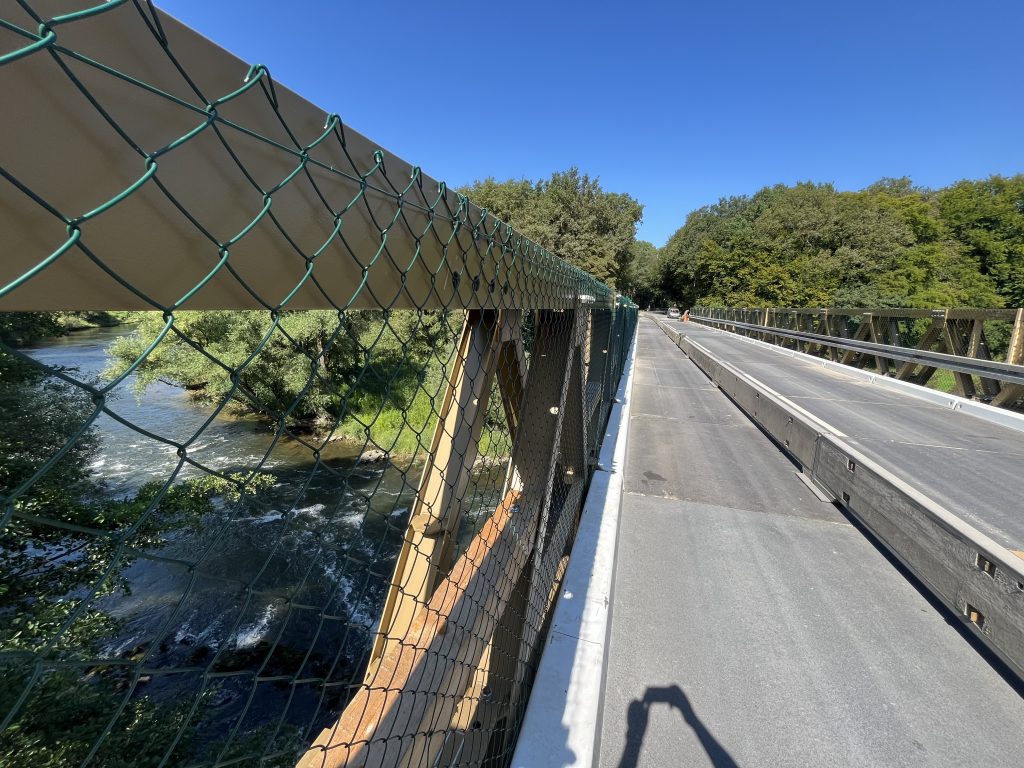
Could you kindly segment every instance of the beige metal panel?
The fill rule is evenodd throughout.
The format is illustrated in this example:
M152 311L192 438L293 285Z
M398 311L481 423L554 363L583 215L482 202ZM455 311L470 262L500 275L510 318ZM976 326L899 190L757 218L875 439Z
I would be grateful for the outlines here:
M0 80L0 142L5 170L72 222L142 182L138 188L115 206L78 224L81 241L30 281L0 299L0 310L145 309L172 307L213 270L215 276L185 305L190 309L262 308L279 306L301 282L287 309L367 307L554 308L574 306L580 291L594 292L594 282L468 204L461 207L458 196L325 112L163 13L158 18L175 57L193 80L198 93L186 81L132 3L56 28L58 45L132 77L167 95L158 95L62 52L57 56L125 133L123 137L90 102L47 50L6 65ZM75 228L0 178L0 287L18 278L65 244ZM37 4L55 14L78 9L66 1ZM36 26L18 9L4 16L34 31ZM10 51L26 41L7 31L0 42ZM172 142L210 122L191 139L161 154ZM253 86L232 101L216 102L247 84ZM104 267L135 288L141 297L116 281ZM612 296L601 291L596 301L607 304ZM312 277L303 281L313 254Z

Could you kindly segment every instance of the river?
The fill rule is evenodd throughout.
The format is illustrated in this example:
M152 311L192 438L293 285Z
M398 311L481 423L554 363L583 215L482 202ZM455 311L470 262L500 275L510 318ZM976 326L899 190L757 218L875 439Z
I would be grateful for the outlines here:
M102 646L101 660L134 662L138 677L137 693L161 701L200 701L191 727L196 744L218 745L226 731L237 726L239 734L307 729L314 734L332 721L350 693L349 684L359 680L422 469L421 459L358 465L358 446L329 443L317 464L310 448L295 440L274 441L272 429L258 419L217 416L188 447L188 457L198 464L224 473L258 469L272 476L272 486L237 507L225 502L196 529L173 531L155 548L129 553L120 565L130 589L99 600L99 607L117 619L117 632ZM197 404L184 390L158 381L139 393L130 377L112 393L108 403L122 421L104 415L95 423L100 445L90 469L111 498L132 497L145 482L166 480L178 469L177 481L202 474L202 469L180 462L175 448L149 435L185 443L212 417L212 408ZM77 332L24 350L42 364L66 369L77 379L96 380L108 364L108 345L132 329L121 327ZM484 510L492 509L500 489L500 470L495 467L479 488L460 538L468 538Z

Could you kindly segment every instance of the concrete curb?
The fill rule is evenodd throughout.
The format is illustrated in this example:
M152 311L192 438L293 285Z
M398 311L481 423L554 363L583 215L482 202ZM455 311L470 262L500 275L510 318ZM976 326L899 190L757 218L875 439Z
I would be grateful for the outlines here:
M536 768L540 766L591 766L596 762L601 702L621 499L636 346L635 336L609 418L597 468L591 483L539 666L512 762L514 768Z
M952 610L981 641L1024 677L1024 561L845 441L845 435L715 355L695 341L659 322L660 327L705 374L803 466L815 484L852 514L941 601Z

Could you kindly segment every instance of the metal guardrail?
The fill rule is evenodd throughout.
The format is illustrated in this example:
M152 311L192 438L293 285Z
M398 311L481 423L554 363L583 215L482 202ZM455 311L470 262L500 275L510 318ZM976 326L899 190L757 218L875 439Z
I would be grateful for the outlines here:
M852 351L873 357L882 357L888 360L897 360L934 368L948 370L1024 386L1024 366L915 349L896 347L891 345L837 338L818 334L784 330L735 321L725 321L691 314L689 320L715 326L751 331L777 339L786 339L807 342L826 347Z
M0 138L0 442L0 763L35 765L504 765L510 760L545 632L636 321L636 306L279 84L262 65L249 66L143 1L41 2L10 3L0 14L0 74L5 108ZM74 340L21 346L38 329L56 330L61 314L79 310L138 311L85 362L73 357Z
M955 392L964 397L978 396L996 406L1010 407L1024 397L1024 309L940 309L936 310L823 308L819 309L695 308L690 311L690 319L813 354L829 355L833 361L861 367L871 363L880 374L922 385L927 384L939 369L953 372ZM1001 324L1008 333L1005 361L992 361L985 324Z

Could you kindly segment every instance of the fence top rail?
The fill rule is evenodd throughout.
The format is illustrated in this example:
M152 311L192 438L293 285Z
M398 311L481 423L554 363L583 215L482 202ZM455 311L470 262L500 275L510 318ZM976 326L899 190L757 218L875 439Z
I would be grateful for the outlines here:
M740 307L720 308L694 307L692 312L752 312L778 314L790 314L820 316L826 314L830 316L862 316L867 315L879 317L904 318L922 318L943 317L953 320L996 320L1013 321L1019 310L1015 308L939 308L933 309L911 308L846 308L842 307L814 308L772 308Z
M5 10L0 32L0 76L5 90L0 135L4 158L0 186L0 310L236 309L463 308L567 309L581 301L610 307L615 292L590 275L559 259L483 210L273 80L264 65L249 65L147 3L98 3L88 13L67 0L47 0Z

